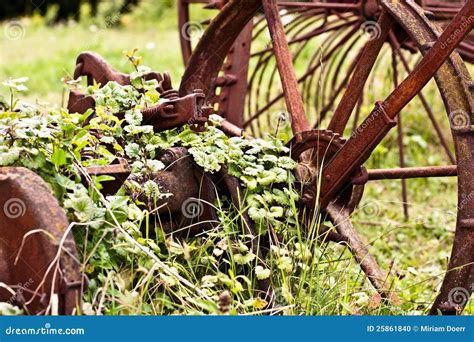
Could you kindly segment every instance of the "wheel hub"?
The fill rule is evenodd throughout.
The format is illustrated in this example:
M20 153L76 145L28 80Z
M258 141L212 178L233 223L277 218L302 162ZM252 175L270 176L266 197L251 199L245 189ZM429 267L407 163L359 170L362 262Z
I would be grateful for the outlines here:
M291 155L293 159L299 162L296 172L296 177L302 191L302 195L301 204L313 210L315 203L317 204L318 189L320 184L320 178L322 171L322 167L329 162L332 158L344 145L346 140L338 134L328 130L312 130L299 133L290 141ZM340 205L344 206L351 212L355 209L361 198L363 193L364 185L356 184L353 180L362 178L366 173L365 168L361 167L354 175L349 183L347 183L334 199Z

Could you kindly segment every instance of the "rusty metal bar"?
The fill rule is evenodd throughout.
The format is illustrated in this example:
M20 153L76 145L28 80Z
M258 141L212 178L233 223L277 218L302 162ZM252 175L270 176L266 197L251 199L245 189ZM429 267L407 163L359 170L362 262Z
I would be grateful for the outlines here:
M457 165L451 165L447 166L442 166L420 167L399 168L381 169L374 169L368 170L368 181L382 180L405 179L421 178L438 177L452 177L457 176Z
M417 95L433 76L457 46L470 31L473 24L468 18L474 17L474 0L469 0L427 53L413 71L389 96L384 102L378 103L373 111L355 132L344 146L324 168L321 189L321 205L326 206L355 169L364 163L368 158L373 150L396 123L394 119L403 107Z
M419 92L418 96L430 120L447 155L451 163L455 163L456 161L454 156L452 153L440 127L436 120L434 114L422 92ZM401 50L400 44L394 33L390 31L389 37L392 44L393 48L399 57L407 73L411 73L411 69L406 59Z
M474 0L469 0L463 7L430 49L413 71L389 96L383 104L385 110L390 118L394 118L402 108L414 98L419 93L445 61L461 42L467 34L469 34L474 23Z
M291 123L293 132L295 133L310 130L310 126L305 114L304 106L299 89L298 82L292 61L292 56L286 38L284 26L280 17L276 0L263 0L262 2L270 33L272 40L275 57L280 75L282 86L284 91L287 108L290 113L292 118Z
M461 7L455 8L453 7L449 8L431 7L424 7L425 10L431 12L443 13L450 14L455 14L459 12L460 8Z
M219 98L219 115L225 118L237 126L242 127L244 118L244 109L246 92L248 87L248 72L252 38L253 22L249 21L243 29L229 52L226 63L224 66L224 72L225 76L230 76L235 82L229 82L223 86Z
M282 2L278 2L278 6L285 7L294 7L317 8L330 9L345 10L360 10L363 4L359 3L352 4L348 3L341 3L319 2L291 2L286 1Z
M368 41L363 51L353 75L341 100L333 115L329 124L328 129L340 134L342 134L346 126L352 112L363 90L364 86L383 45L387 38L387 35L392 25L393 21L388 13L384 11L380 17L377 24L380 28L381 33L379 38Z

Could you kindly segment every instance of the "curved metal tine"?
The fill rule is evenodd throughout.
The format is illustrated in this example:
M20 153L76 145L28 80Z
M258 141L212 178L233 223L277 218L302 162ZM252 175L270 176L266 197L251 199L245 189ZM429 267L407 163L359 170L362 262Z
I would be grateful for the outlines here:
M311 40L311 37L305 37L308 35L305 34L300 37L299 36L306 28L310 27L319 21L322 21L322 23L318 25L318 29L322 27L326 21L326 16L322 17L317 15L310 15L312 16L305 15L304 18L297 23L294 21L292 22L290 27L286 30L286 34L289 40L289 46L295 43L300 43L296 50L292 55L293 61L296 62L299 57ZM272 71L267 89L266 102L270 101L270 98L272 94L271 91L275 77L278 71L276 65ZM300 94L304 94L304 89L302 89Z
M328 28L324 33L328 33L331 32L320 45L321 47L325 47L332 50L328 55L329 56L323 55L323 58L321 54L322 49L316 49L309 60L308 67L310 68L314 65L318 65L318 69L314 69L315 72L311 73L308 78L303 80L301 78L297 81L301 84L301 93L305 101L305 99L309 100L305 102L306 107L305 107L308 111L312 109L310 100L313 97L311 92L313 87L312 86L313 81L316 76L316 70L321 69L320 75L325 65L323 61L332 60L331 57L339 53L337 41L344 32L344 28L349 26L347 21L344 25L334 25L333 28L337 27L339 30L332 32L334 30L332 28ZM295 55L295 59L303 52L305 47L309 44L310 40L308 39L301 46ZM335 48L330 49L333 42L335 47ZM317 97L315 95L314 99L317 101ZM323 21L327 20L326 16ZM311 116L307 115L308 119Z
M353 119L352 128L352 132L355 132L358 126L359 121L362 107L363 103L364 93L364 89L362 93L361 92L361 97L358 101L356 105L355 114Z
M313 99L313 107L319 115L319 119L321 119L322 115L318 109L318 104L319 102L321 107L324 104L326 84L330 78L331 72L333 68L337 63L339 55L344 54L347 52L342 49L343 44L336 40L343 32L337 32L334 34L335 38L328 38L329 42L333 41L335 42L334 46L338 48L332 53L332 58L329 58L327 63L323 63L321 62L323 55L324 45L321 45L321 49L316 49L316 50L310 63L320 63L319 73L313 73L307 82L308 94L307 99ZM316 79L316 84L314 87L313 85Z
M255 38L267 31L266 19L264 15L260 17L256 17L259 18L255 20L258 20L254 23L255 27L259 27L260 25L260 28L256 29L254 33L253 40L257 39ZM293 8L295 9L288 10L286 14L291 14L300 12L301 11L297 8ZM273 49L269 48L268 51L270 51ZM253 57L253 55L250 56ZM262 51L265 52L267 51Z
M291 41L296 42L302 42L292 57L295 62L299 55L303 52L305 47L310 42L310 38L314 35L309 36L307 34L293 40L290 40L289 45ZM253 120L258 118L262 113L268 109L280 99L285 95L282 93L276 97L278 98L270 99L270 96L267 96L266 100L267 106L263 107L265 109L253 111L254 113L256 112L257 114L252 116L249 120ZM348 26L350 22L348 22L337 25L333 25L333 27L328 28L325 30L320 31L325 33ZM298 83L303 84L301 92L302 97L305 93L305 83L306 76L298 79ZM316 51L310 59L309 65L312 65L318 54ZM276 67L274 67L270 81L272 83L275 72L279 69ZM335 39L329 39L328 37L327 41L331 42ZM338 35L338 31L334 33L334 37ZM312 76L314 74L308 74L307 72L307 76ZM266 88L271 89L271 84ZM252 114L252 109L248 112ZM267 95L271 95L268 91ZM328 21L324 19L324 22Z
M259 117L261 114L267 110L279 100L285 96L283 91L276 96L268 103L258 112L250 116L246 121L243 126L245 128L250 125L252 121ZM316 65L311 68L302 76L298 80L298 82L302 82L309 77L319 68L321 64L317 63ZM342 41L345 43L358 29L356 26L350 32L346 34ZM325 55L321 62L325 62L329 57L336 49L338 47L335 47Z
M433 112L428 103L424 95L420 92L418 95L423 107L427 113L430 120L445 151L449 160L452 164L456 164L456 160L442 131L435 117ZM390 31L389 38L394 49L403 65L405 70L408 74L412 72L408 62L402 52L400 44L394 33Z
M350 4L352 3L324 2L320 1L304 2L279 1L278 1L278 5L282 7L297 7L316 8L329 10L350 11L355 12L361 9L361 3Z
M291 33L296 30L295 35L298 35L304 28L298 27L308 19L311 22L306 24L309 25L318 20L318 19L311 15L313 13L303 13L291 21L290 26L286 25L285 28L285 33L288 39L289 39ZM267 86L262 87L264 73L262 70L261 76L258 81L257 94L256 98L257 102L260 97L259 94L260 89L265 90L265 100L269 101L272 94L271 90L273 89L273 83L278 72L278 67L275 65L273 65L271 70L270 75ZM272 127L271 120L272 118L268 115L266 115L266 120L267 127ZM293 61L298 57L299 53L298 52L292 56ZM273 53L269 53L269 59L273 60ZM292 13L299 13L299 11L296 11ZM258 122L260 132L260 122Z
M390 15L385 11L383 11L377 23L377 24L380 29L380 36L368 41L354 73L340 102L334 113L328 128L333 131L342 135L352 112L359 98L366 81L373 67L383 45L392 26L393 21Z
M248 118L244 124L244 129L248 125L254 120L258 118L262 113L266 111L279 100L284 97L284 93L282 91L270 101L268 101L264 107L260 110L256 112ZM309 77L320 67L322 63L329 59L336 49L338 47L336 46L327 53L322 60L321 63L318 63L306 72L303 76L298 79L299 84L304 81ZM345 43L352 35L358 28L354 28L350 33L345 36L342 40ZM251 107L249 112L251 113Z
M350 220L350 214L345 208L334 202L332 202L327 206L326 210L336 230L343 238L347 239L347 243L354 257L359 264L369 280L382 297L391 300L396 300L396 296L391 292L387 282L388 276L380 267L374 257L370 254L366 245L362 241L358 233L353 226Z
M258 74L258 69L262 68L262 64L265 64L269 59L273 57L273 52L272 54L271 48L268 52L268 56L266 61L262 62L262 58L264 58L264 54L257 53L253 56L259 56L259 61L258 61L253 73L250 78L248 90L249 96L246 98L248 99L247 103L248 113L256 112L261 114L265 111L259 111L259 104L258 99L260 98L258 93L261 88L262 80L264 72L261 70L256 89L258 95L254 96L253 93L255 77L256 79ZM271 73L270 83L267 88L266 97L266 103L268 104L271 100L270 98L272 95L270 91L274 80L274 77L278 70L275 65ZM290 29L291 30L298 28L298 25L292 25L296 22L294 20ZM297 58L302 48L300 48L296 53L293 58L293 60ZM260 130L260 120L252 120L256 123L256 125ZM310 20L311 24L321 19L321 17ZM257 100L253 106L252 104L252 98L256 98ZM252 123L251 128L252 132L254 132L255 125ZM302 16L301 19L304 20L308 18ZM309 40L307 40L302 45L306 45ZM267 120L271 120L270 119L267 115ZM299 29L298 32L299 32L303 29ZM258 119L258 117L253 118Z
M348 21L346 20L352 16L348 16L348 18L338 18L343 23L335 25L334 23L328 23L334 26L328 27L324 27L324 24L327 23L327 17L320 26L315 28L311 31L299 37L292 39L288 40L288 45L292 45L299 42L310 39L321 34L340 29L342 27L351 25L359 21L358 19L356 20ZM272 50L272 48L267 48L265 49L254 53L250 56L252 57ZM313 13L317 15L322 13Z
M313 127L315 128L319 127L321 123L325 118L329 110L333 107L335 102L337 98L345 88L349 79L353 72L361 55L362 50L358 52L355 59L351 62L340 84L336 86L337 76L342 67L342 63L346 60L346 57L350 52L359 39L354 39L348 47L343 55L340 59L339 63L336 69L337 70L333 78L331 87L332 95L323 108L319 112L319 116L316 122Z
M291 125L294 134L309 130L310 126L306 117L303 102L299 90L298 83L292 61L292 58L286 38L283 24L280 17L276 0L262 0L262 3L272 39L273 47L283 89L285 93L285 101L289 112L291 116Z
M405 156L403 138L402 115L401 111L397 117L397 140L399 156L399 166L404 169L405 166ZM404 216L407 221L409 217L408 203L407 186L407 179L401 179L402 197L402 203ZM397 55L393 46L392 47L392 59L393 79L395 89L399 85L397 63Z
M308 99L306 103L306 109L311 109L311 103L309 100L313 97L315 102L319 101L316 93L315 97L311 92L313 87L312 85L317 73L315 72L321 68L320 75L325 65L325 61L330 61L329 63L332 65L331 61L333 61L332 57L340 53L339 50L339 46L344 45L343 43L340 44L336 43L338 38L344 33L343 29L339 30L340 31L331 32L323 42L320 46L326 46L326 42L328 44L327 48L331 48L331 44L334 43L334 48L332 48L328 54L321 57L320 49L316 49L315 51L309 60L309 66L317 65L317 68L315 68L313 73L308 74L308 78L304 79L300 78L298 79L298 83L302 85L301 92L303 99ZM294 61L302 53L304 48L310 41L308 38L302 45L294 55ZM337 25L338 28L350 27L348 23L342 25ZM307 118L311 117L307 111ZM325 33L329 32L334 30L327 30Z

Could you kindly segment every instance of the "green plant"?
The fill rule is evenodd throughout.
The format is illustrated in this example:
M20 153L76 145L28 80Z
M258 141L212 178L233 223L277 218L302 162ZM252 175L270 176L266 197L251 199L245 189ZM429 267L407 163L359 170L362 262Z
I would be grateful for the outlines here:
M2 101L2 106L3 104L4 109L7 109L11 111L14 111L17 103L14 98L15 92L24 92L28 90L28 88L24 84L28 81L28 77L21 77L23 78L12 79L2 82L2 85L8 88L10 92L10 101L9 108L6 108L5 105L4 101Z
M172 146L186 146L195 162L209 172L215 172L225 165L230 174L238 178L246 189L245 199L250 216L258 225L260 233L265 233L269 227L277 228L295 223L294 202L298 196L292 187L293 181L292 171L297 164L286 155L289 150L276 138L265 139L229 138L218 128L220 118L214 115L204 132L196 132L187 126L156 134L151 126L143 125L140 109L160 101L155 82L145 81L142 76L150 70L142 65L134 50L127 54L135 69L130 87L111 82L100 88L93 86L86 90L96 98L96 107L83 114L69 113L65 110L44 112L32 105L13 112L14 104L0 114L0 166L18 165L35 171L50 184L56 196L68 213L70 220L86 228L75 231L76 241L83 252L84 270L91 278L90 297L86 294L86 298L92 299L96 290L107 286L113 274L133 265L127 272L136 272L135 266L155 268L149 255L143 255L142 246L166 264L171 274L159 276L170 288L180 283L173 275L186 260L182 245L162 232L152 239L144 236L140 227L156 218L121 190L117 195L103 198L98 191L108 177L90 179L89 188L81 184L85 166L108 165L118 156L127 159L132 166L133 173L148 176L165 166L155 158ZM194 282L204 281L209 284L213 280L236 295L244 291L249 298L254 298L254 278L262 279L270 276L270 270L256 265L255 256L243 242L245 238L242 230L226 230L203 239L199 238L187 247L187 254L196 251L195 261L207 260L210 264L194 274ZM217 206L223 223L235 213L236 208L230 208L226 198L220 198ZM142 189L146 196L166 196L150 179ZM224 254L230 253L232 267L224 274L217 258ZM170 295L167 290L156 293L161 297ZM113 306L99 309L111 312L115 310ZM161 309L163 314L170 311L173 306ZM114 114L125 113L122 121ZM239 273L251 271L251 278ZM192 299L191 306L203 304ZM119 226L123 234L114 233ZM235 253L234 246L237 242L239 252ZM201 255L206 249L210 255ZM245 279L245 288L239 279ZM233 218L232 224L239 224ZM129 181L126 186L134 186ZM11 87L18 84L10 82Z

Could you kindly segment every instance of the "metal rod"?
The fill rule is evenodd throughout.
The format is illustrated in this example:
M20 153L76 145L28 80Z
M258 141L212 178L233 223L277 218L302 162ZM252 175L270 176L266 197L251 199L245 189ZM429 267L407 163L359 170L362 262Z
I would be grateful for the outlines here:
M383 103L384 110L390 118L394 118L399 112L404 107L419 93L465 37L471 30L474 23L474 0L469 0L458 13L438 39L434 43L413 71L389 96Z
M285 7L295 7L318 8L331 9L346 10L360 10L362 5L361 3L352 4L348 3L344 3L312 2L290 2L284 1L286 2L278 2L278 6Z
M405 168L405 156L403 136L402 116L401 113L397 117L397 140L399 152L399 164L400 168ZM402 202L404 215L405 219L409 219L408 199L408 195L407 184L406 179L401 179L402 197ZM392 58L393 78L394 86L398 88L398 79L397 58L397 54L392 44Z
M451 165L447 166L441 166L419 167L400 168L380 169L376 169L368 170L368 181L381 180L406 179L418 178L441 177L453 177L457 176L457 165Z
M276 0L263 0L262 2L270 33L272 40L275 57L279 72L283 89L285 94L285 99L288 111L290 112L292 129L294 133L310 130L310 126L305 114L304 106L299 89L298 82L292 60L292 56L286 38L284 26L280 17Z
M384 102L378 103L373 111L361 125L343 147L324 168L321 187L321 197L320 202L321 206L327 205L333 197L354 171L367 160L374 149L386 135L395 124L394 118L421 90L436 73L452 52L470 31L474 23L474 0L469 0L433 45L413 71L389 96Z
M392 25L392 19L389 14L384 11L381 15L377 24L381 32L380 36L368 41L363 51L353 75L341 100L333 115L329 124L328 129L340 134L342 134L353 110L362 93L364 86L385 41Z

